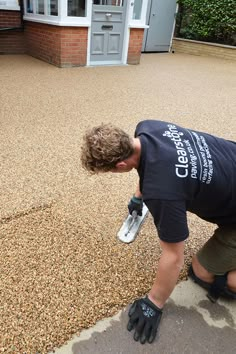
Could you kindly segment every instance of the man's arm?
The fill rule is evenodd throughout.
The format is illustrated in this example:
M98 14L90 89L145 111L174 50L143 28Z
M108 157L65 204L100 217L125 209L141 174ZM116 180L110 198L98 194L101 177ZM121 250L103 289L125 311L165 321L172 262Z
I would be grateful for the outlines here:
M139 182L136 188L136 190L134 196L137 198L142 198L142 193L140 191L140 187Z
M134 210L135 211L136 211L138 215L142 216L143 203L142 199L142 195L140 191L139 184L139 182L136 188L136 189L136 190L133 196L130 200L128 206L129 212L131 216Z
M160 240L162 252L159 262L155 280L153 285L148 295L149 299L156 305L160 308L162 308L172 292L176 284L182 267L184 263L184 241L176 243L168 243Z
M184 241L188 236L189 233L187 224L186 205L185 200L147 200L146 204L152 215L155 223L160 240L160 242L162 253L160 258L155 281L149 294L150 300L154 302L157 306L162 308L176 285L180 271L184 263Z
M162 312L162 308L176 285L180 271L184 263L184 241L188 236L188 232L185 201L183 200L172 201L166 200L144 200L153 217L159 235L162 252L159 262L155 281L147 297L135 301L132 305L129 311L129 320L127 328L130 332L135 327L134 338L144 344L146 340L150 343L154 340L161 320Z
M177 243L168 243L161 240L162 254L159 263L156 279L150 292L147 297L135 301L129 309L129 320L127 328L130 332L135 327L134 336L134 340L136 341L140 340L143 345L147 340L150 344L155 339L162 315L162 308L173 290L177 281L181 269L183 264L184 256L184 240Z

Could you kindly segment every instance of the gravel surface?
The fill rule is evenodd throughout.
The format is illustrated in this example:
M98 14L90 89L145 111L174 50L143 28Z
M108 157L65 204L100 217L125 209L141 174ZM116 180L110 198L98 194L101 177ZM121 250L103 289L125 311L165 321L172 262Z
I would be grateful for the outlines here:
M142 56L141 64L137 66L82 68L60 69L27 56L0 56L0 158L1 168L0 189L1 193L0 220L0 352L23 354L46 353L54 347L62 345L76 333L94 324L97 320L112 315L135 298L146 293L152 284L160 251L158 239L150 215L146 220L136 241L129 245L122 244L115 237L127 214L127 204L135 189L137 178L135 171L128 174L107 174L89 177L81 168L79 159L81 138L87 128L98 124L112 122L132 134L137 123L146 118L167 120L187 127L206 131L232 140L236 140L235 99L235 81L236 67L235 62L177 54L147 54ZM189 214L190 237L187 242L185 266L179 280L186 280L186 270L192 255L212 234L214 226Z

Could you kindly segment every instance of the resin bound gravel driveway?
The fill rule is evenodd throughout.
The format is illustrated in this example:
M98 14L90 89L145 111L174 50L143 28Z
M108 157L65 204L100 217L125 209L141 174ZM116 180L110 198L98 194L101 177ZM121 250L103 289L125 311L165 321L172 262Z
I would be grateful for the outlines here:
M116 175L108 174L90 177L81 168L79 159L81 139L86 129L98 124L112 122L132 134L137 123L143 119L162 119L198 130L202 130L236 141L235 99L236 93L235 77L236 73L236 62L176 54L144 54L139 66L82 68L60 69L27 56L0 56L0 160L1 166L0 189L1 193L0 218L0 352L23 354L47 353L55 347L61 346L76 333L95 324L98 320L115 314L135 298L146 293L152 284L160 251L158 240L150 215L146 221L136 241L129 245L122 244L116 240L116 235L127 214L127 204L134 191L137 179L136 173ZM187 243L185 267L181 274L180 280L186 279L186 267L190 263L192 254L204 243L215 227L189 215L190 236Z

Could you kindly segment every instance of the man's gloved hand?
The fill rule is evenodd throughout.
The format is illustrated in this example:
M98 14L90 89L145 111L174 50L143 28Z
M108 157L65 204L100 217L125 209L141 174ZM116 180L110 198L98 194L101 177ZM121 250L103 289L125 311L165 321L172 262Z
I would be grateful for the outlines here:
M158 327L162 316L162 310L157 307L148 297L146 297L135 301L131 306L128 314L130 318L127 327L128 331L130 331L135 327L134 338L135 341L140 341L143 345L147 341L152 344L156 336Z
M128 205L129 212L132 216L132 212L135 210L139 216L142 216L143 203L142 198L138 198L134 196L130 199L130 201Z

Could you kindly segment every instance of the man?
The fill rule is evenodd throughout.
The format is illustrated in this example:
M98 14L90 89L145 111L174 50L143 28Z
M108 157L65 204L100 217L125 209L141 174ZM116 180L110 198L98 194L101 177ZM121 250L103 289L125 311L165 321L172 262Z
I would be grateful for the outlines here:
M209 299L215 302L219 296L236 299L236 143L212 136L208 134L183 128L175 124L161 121L148 120L138 123L133 139L121 129L108 125L103 125L94 128L85 135L82 150L81 159L83 167L93 173L104 172L128 172L135 168L139 176L139 182L138 187L128 206L130 214L135 209L141 216L143 200L153 217L159 237L162 251L154 284L146 297L135 301L130 308L129 315L128 330L135 328L134 339L143 343L147 341L151 343L155 338L164 305L176 285L180 271L184 263L184 245L189 233L188 229L186 211L192 212L201 218L218 226L214 234L193 259L189 272L190 277L197 283L207 289Z

